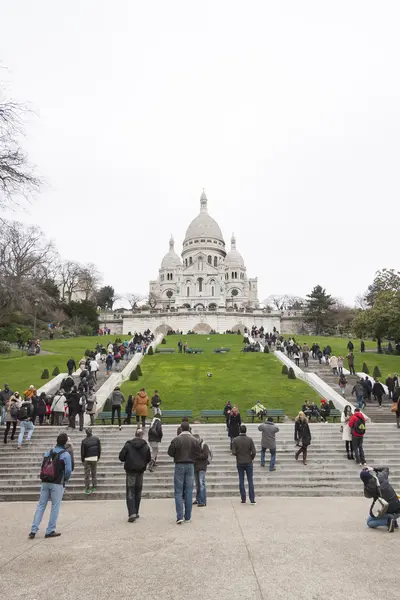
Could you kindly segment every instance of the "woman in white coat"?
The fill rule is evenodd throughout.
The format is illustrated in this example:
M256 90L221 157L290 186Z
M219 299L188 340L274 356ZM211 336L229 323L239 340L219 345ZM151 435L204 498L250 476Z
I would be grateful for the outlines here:
M330 366L332 369L334 375L337 375L338 373L338 358L334 355L332 355L329 361Z
M345 445L347 454L347 458L350 460L354 460L353 452L352 439L352 434L351 430L348 425L348 423L352 415L352 409L351 405L346 405L342 413L341 418L342 428L341 426L342 432L342 440L345 441Z

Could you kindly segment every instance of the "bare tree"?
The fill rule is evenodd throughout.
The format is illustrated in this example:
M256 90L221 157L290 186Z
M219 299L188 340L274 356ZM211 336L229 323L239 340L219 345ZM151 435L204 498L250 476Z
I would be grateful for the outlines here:
M269 306L277 310L300 310L305 304L305 300L298 296L293 296L285 294L281 295L271 295L266 299L262 302L267 306Z
M366 298L366 292L362 293L360 293L356 295L355 300L355 306L356 308L364 310L368 308L368 304Z
M138 307L137 306L139 302L145 299L145 296L142 295L137 293L129 293L124 296L124 297L128 302L132 310L133 310Z
M159 295L158 297L154 292L150 292L148 298L148 303L150 307L154 309L160 301Z
M2 220L0 230L0 277L7 278L11 278L17 283L27 280L39 282L51 278L53 274L54 265L57 260L57 255L53 243L46 240L42 231L36 227L25 227L21 223L15 222L9 222Z
M80 288L79 290L83 295L85 300L94 300L100 283L101 281L101 277L96 266L92 263L88 263L88 264L82 267L79 279L79 284Z
M80 264L76 262L72 261L65 261L61 266L60 276L61 296L66 302L71 302L73 294L79 292L81 284L80 280L82 273L82 268Z
M26 107L14 102L7 100L0 96L0 207L4 207L17 202L19 196L29 197L33 192L38 191L41 181L34 173L34 169L28 162L27 157L20 147L20 138L23 133L23 115L26 111Z

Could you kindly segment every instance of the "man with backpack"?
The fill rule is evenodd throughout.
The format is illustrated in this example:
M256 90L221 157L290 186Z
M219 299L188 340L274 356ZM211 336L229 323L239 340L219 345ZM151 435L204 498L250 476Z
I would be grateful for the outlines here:
M152 472L156 464L158 454L159 446L163 436L162 427L161 421L159 415L156 414L153 419L148 432L148 439L149 445L151 449L152 459L149 466L149 471Z
M196 457L194 465L194 471L196 487L196 499L193 503L200 507L205 507L207 503L206 498L206 473L208 464L210 464L212 459L212 453L209 448L209 447L201 438L197 433L193 437L197 439L199 443L199 451Z
M72 470L71 457L65 447L68 441L68 436L65 432L58 434L56 446L45 453L40 473L41 485L40 496L29 536L29 539L34 539L37 533L49 500L51 501L51 510L48 524L44 538L58 537L62 534L56 532L56 526L65 487L65 483L69 480Z
M31 399L26 399L21 405L18 411L18 419L20 423L20 429L18 439L18 449L21 449L25 433L27 431L27 441L29 442L31 438L34 431L34 425L32 421L33 412L33 408L32 404Z
M349 420L348 425L351 431L352 435L352 444L356 462L359 464L364 466L366 464L364 452L363 447L363 441L366 429L366 418L359 408L356 408L354 414Z
M147 443L143 438L143 429L137 429L134 439L126 442L119 455L119 461L124 462L124 466L126 473L126 500L128 511L128 522L133 523L139 516L139 509L141 500L141 496L143 484L143 475L147 467L151 460L151 456L150 449Z

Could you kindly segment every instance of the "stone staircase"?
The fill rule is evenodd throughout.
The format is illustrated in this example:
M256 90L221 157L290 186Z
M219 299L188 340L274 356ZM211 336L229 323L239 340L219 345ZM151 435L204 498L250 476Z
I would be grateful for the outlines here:
M372 395L371 402L368 403L364 410L368 417L375 423L396 423L395 417L391 411L392 403L386 394L383 398L382 407L379 409L378 402L374 400ZM323 362L321 365L310 356L308 369L303 367L301 359L300 366L305 372L312 372L316 374L325 382L333 388L337 393L341 394L341 390L338 385L339 375L333 375L331 368ZM351 392L357 380L357 376L346 374L347 383L345 397L350 403L356 404L356 399L354 395L352 396Z
M260 437L256 424L248 424L248 434L254 439L258 454L255 461L254 476L256 494L260 496L341 496L360 495L362 491L358 468L354 462L347 460L338 424L311 424L312 439L307 466L294 460L293 424L281 424L278 436L277 470L271 473L259 465ZM30 446L25 441L22 450L18 451L15 440L4 446L0 437L0 501L38 500L40 482L38 477L43 452L54 445L59 428L45 426L36 428ZM80 443L84 435L77 430L69 433L75 449L75 469L65 494L65 500L91 500L121 499L125 497L125 473L118 459L119 452L126 440L134 436L135 426L125 426L121 432L114 426L96 426L93 431L102 440L102 456L98 468L98 490L95 495L87 497L83 495L84 485L83 469L80 459ZM230 455L229 442L224 424L193 425L193 432L198 432L213 449L214 459L207 473L207 492L209 497L238 495L238 480L235 458ZM398 458L400 450L400 432L395 425L373 423L368 425L365 441L365 453L368 464L390 466L392 484L400 491L400 466ZM153 473L145 472L143 497L161 498L173 497L173 463L167 452L170 440L176 435L176 425L163 425L164 436L160 449L158 465Z

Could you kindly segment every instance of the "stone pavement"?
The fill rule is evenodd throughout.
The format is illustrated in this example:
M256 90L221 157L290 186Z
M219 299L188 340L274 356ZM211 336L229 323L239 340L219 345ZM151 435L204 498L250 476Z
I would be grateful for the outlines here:
M206 509L194 507L192 523L175 525L174 503L170 500L144 500L140 509L141 518L134 524L127 523L126 507L123 501L63 503L58 524L62 537L44 540L45 520L34 542L27 539L35 507L34 503L1 503L0 576L2 597L11 600L53 600L134 598L180 600L236 600L281 600L338 600L397 600L400 594L399 553L400 531L389 535L385 529L370 530L364 525L370 502L363 498L259 498L256 506L241 504L239 498L210 500Z

